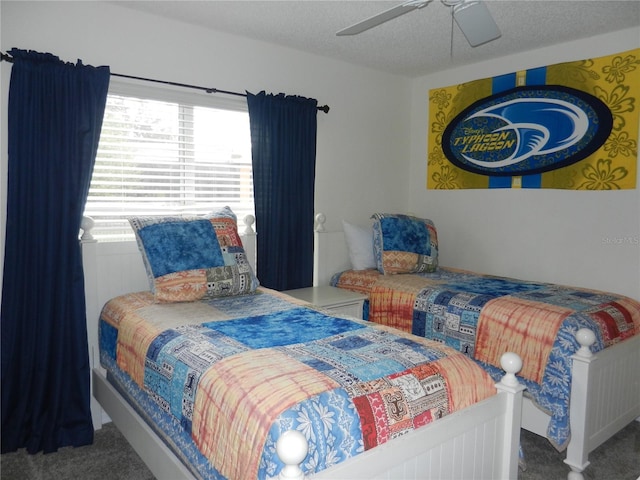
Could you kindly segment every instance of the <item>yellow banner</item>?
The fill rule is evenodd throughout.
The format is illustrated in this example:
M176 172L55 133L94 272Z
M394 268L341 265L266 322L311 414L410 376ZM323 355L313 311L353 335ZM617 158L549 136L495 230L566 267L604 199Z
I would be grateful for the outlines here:
M616 190L636 188L640 91L640 49L598 58L558 64L442 88L429 90L429 108L427 182L427 189L530 188L545 188L587 190ZM495 150L480 158L478 151L474 154L452 151L451 129L456 126L460 132L467 127L456 125L473 117L478 126L477 114L470 110L476 105L507 92L522 89L524 93L541 85L547 86L542 88L583 92L605 105L609 112L610 132L599 147L583 158L577 153L563 154L560 146L544 149L543 143L554 134L553 123L526 131L522 126L528 123L514 123L485 109L481 112L492 121L499 117L501 127L488 132L501 132L488 135L474 135L475 140L482 138L484 150ZM508 166L492 169L494 165L504 165L528 156L515 151L527 141L541 152L537 156L528 154L537 164L512 174ZM586 119L597 127L599 118L587 110ZM514 140L489 143L490 137ZM570 119L574 112L569 111L563 120ZM571 162L571 155L581 159ZM509 103L505 99L499 106ZM459 136L456 143L463 143ZM504 150L500 158L499 148Z

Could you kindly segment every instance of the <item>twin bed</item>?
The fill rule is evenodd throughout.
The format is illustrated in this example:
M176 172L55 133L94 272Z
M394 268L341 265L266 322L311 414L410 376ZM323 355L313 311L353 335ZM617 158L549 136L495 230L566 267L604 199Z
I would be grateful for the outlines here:
M87 220L82 238L90 351L93 368L93 417L96 428L109 419L116 424L157 478L340 478L516 478L523 387L514 376L523 364L515 354L501 356L506 375L497 382L465 355L441 344L394 329L352 318L333 315L278 292L259 287L253 274L255 235L248 221L241 241L232 212L225 209L206 218L146 217L130 220L139 244L93 242Z
M353 268L344 232L325 232L323 215L317 217L314 284L339 286L368 294L368 322L326 313L280 293L258 287L253 276L255 233L248 218L240 241L231 212L224 211L203 222L150 218L131 221L141 247L131 243L93 243L88 222L83 236L89 341L93 367L93 425L112 419L158 478L368 478L517 478L519 426L551 438L560 449L566 446L571 478L581 478L591 451L640 414L640 335L640 303L602 292L560 291L557 286L474 275L437 266L437 234L432 223L410 218L411 240L419 239L421 251L411 256L398 253L404 216L378 215L374 251L381 268L342 273ZM482 333L480 313L487 304L504 313L505 306L493 301L498 297L517 298L518 314L529 321L525 334L506 336L503 343L476 339L475 333L494 338L504 323ZM522 309L546 298L553 305L570 296L575 304L549 309L537 334L542 340L532 351L518 351L540 316ZM205 244L221 247L208 262L216 268L197 268L200 256L183 263L186 252L202 250L197 235L205 235ZM181 244L174 252L158 246L157 238L168 233ZM556 387L554 404L544 398L554 381ZM544 377L555 368L556 375L545 386ZM168 271L168 264L178 261L178 271ZM523 405L523 384L530 388ZM563 331L563 317L571 317ZM558 341L554 329L563 332Z
M363 317L374 323L389 326L446 344L474 359L496 379L499 374L497 357L502 349L520 353L525 364L518 378L526 386L523 419L523 428L548 438L559 451L567 450L565 462L572 468L568 478L581 478L590 452L640 415L640 302L620 295L571 287L492 276L438 266L438 233L431 221L403 215L374 214L372 228L345 224L342 232L327 232L324 227L325 218L321 214L316 217L316 281L367 295Z

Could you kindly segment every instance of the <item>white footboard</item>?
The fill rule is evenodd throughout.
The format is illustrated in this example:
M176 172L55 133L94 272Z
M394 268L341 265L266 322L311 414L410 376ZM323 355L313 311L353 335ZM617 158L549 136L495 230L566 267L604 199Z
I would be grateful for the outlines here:
M565 462L570 468L568 475L569 480L583 480L583 472L589 465L588 457L591 452L635 419L640 417L640 336L636 336L592 355L587 347L593 343L594 339L593 333L585 329L579 332L578 338L584 348L573 356L572 385L570 405L571 440L568 445ZM530 399L524 398L522 425L525 429L545 437L550 417L537 408Z
M517 479L519 437L523 386L518 384L514 374L523 365L516 354L505 354L502 368L509 372L497 386L497 395L377 447L311 477L317 479L349 478L354 480L379 478L391 480L408 479L418 480L450 478L463 480L482 479ZM147 466L158 480L194 480L193 474L154 432L108 381L100 370L93 369L93 394ZM306 456L306 441L302 435L291 435L278 442L278 453L287 465L279 476L279 480L301 480L305 477L297 464Z

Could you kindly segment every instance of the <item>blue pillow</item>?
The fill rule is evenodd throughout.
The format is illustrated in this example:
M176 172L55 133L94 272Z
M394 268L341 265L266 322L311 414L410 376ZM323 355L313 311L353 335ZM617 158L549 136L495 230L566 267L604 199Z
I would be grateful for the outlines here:
M375 213L372 217L374 221L373 228L373 239L374 253L378 270L384 274L391 274L429 272L436 272L438 264L438 245L436 228L431 220L400 214Z
M254 293L259 284L247 259L237 228L235 214L226 206L222 211L212 213L205 217L187 216L162 216L130 217L129 221L133 229L146 268L151 290L155 295L157 302L174 302L193 301L208 297L225 296Z

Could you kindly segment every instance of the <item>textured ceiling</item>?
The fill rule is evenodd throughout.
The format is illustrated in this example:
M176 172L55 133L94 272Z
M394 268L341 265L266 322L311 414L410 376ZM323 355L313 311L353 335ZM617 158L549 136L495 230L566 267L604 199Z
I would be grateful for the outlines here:
M450 8L435 0L425 7L413 11L354 37L338 37L334 34L339 30L401 3L403 1L328 1L303 0L291 1L266 0L260 1L199 1L184 0L180 1L136 1L114 2L126 7L221 31L288 47L396 74L414 77L456 66L640 25L640 1L586 0L486 0L487 5L502 33L501 38L474 48L470 47L457 26L452 24Z

